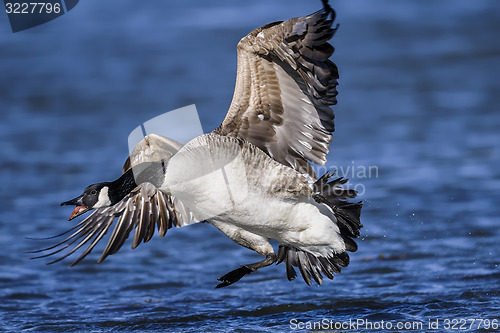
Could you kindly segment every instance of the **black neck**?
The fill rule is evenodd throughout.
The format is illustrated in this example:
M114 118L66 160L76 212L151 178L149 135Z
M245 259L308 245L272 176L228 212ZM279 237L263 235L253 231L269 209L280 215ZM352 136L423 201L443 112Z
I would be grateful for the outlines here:
M148 182L159 188L163 183L165 173L167 164L164 162L149 162L147 163L142 163L127 171L119 178L109 184L109 190L108 194L112 203L115 204L121 200L140 184Z
M135 188L137 187L133 174L132 170L128 170L128 171L124 173L121 177L114 181L110 183L108 195L113 205L121 200Z

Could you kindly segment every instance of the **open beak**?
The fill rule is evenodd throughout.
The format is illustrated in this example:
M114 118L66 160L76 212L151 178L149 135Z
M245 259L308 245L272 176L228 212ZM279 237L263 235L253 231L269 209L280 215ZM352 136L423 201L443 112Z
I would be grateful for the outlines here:
M71 200L61 203L61 206L68 205L74 205L76 206L74 210L70 216L68 220L69 221L89 211L89 208L83 206L81 199L83 197L81 196Z

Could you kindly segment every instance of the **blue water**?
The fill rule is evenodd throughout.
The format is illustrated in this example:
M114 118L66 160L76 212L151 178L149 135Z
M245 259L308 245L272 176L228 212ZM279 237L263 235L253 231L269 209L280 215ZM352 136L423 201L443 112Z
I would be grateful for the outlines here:
M456 0L427 1L371 0L335 1L340 28L333 41L336 51L333 58L340 68L339 103L336 107L336 130L328 167L357 171L350 183L363 187L362 237L347 269L321 286L308 287L300 278L287 282L283 265L268 267L228 288L214 290L216 278L242 264L260 260L259 256L235 244L210 225L202 224L169 231L164 239L156 238L132 251L129 244L98 266L98 250L72 269L66 267L69 261L45 267L45 260L30 260L27 251L52 244L25 238L51 236L74 225L66 221L71 209L58 207L60 202L76 196L87 184L116 178L127 155L127 135L139 124L162 113L191 104L197 105L205 132L219 125L230 103L235 79L237 41L252 29L272 21L303 15L318 10L320 1L223 1L143 2L110 0L106 1L82 1L70 13L37 28L12 35L5 14L0 12L0 331L73 332L160 331L171 332L280 332L325 320L340 323L365 319L373 324L414 322L417 332L429 332L428 325L438 320L439 331L457 332L445 326L447 320L474 319L500 319L500 79L500 2L493 0L460 1ZM481 324L469 321L466 331L499 331ZM372 166L372 175L357 173ZM368 331L391 331L376 326Z

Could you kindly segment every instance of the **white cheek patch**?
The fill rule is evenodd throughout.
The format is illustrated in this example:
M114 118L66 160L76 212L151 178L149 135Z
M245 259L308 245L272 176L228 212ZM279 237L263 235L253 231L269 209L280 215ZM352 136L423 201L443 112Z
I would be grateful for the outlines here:
M96 203L93 207L94 208L108 207L111 206L111 201L108 194L109 190L109 187L105 186L106 187L103 187L99 193L98 201Z

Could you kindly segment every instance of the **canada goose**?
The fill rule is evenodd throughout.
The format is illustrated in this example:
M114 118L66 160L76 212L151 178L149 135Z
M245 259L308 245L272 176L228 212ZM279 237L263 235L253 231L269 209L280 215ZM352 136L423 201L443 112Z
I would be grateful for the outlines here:
M334 172L327 173L318 179L309 162L325 165L334 126L334 113L330 106L336 104L338 69L329 58L335 49L327 42L337 29L332 27L335 14L327 0L323 0L323 8L311 15L268 24L251 32L238 43L238 61L236 85L231 106L221 125L212 132L195 138L183 146L169 139L150 134L136 147L125 163L122 176L114 181L89 185L80 196L60 205L76 205L70 220L94 208L93 213L64 234L73 233L58 244L36 252L53 251L40 257L53 255L69 247L70 251L52 262L61 260L88 243L87 249L70 265L75 265L89 253L114 224L114 229L98 262L117 252L135 227L132 248L150 240L157 225L160 237L164 236L168 229L202 221L212 224L235 242L266 257L262 261L242 266L220 277L218 287L228 286L246 275L271 264L285 262L288 280L296 278L294 266L298 268L305 282L310 285L312 279L322 285L322 274L330 279L350 262L346 251L356 252L357 246L353 239L359 237L361 202L353 203L342 200L356 197L356 191L341 187L347 180L340 177L330 182ZM276 254L268 239L278 240L279 248Z

